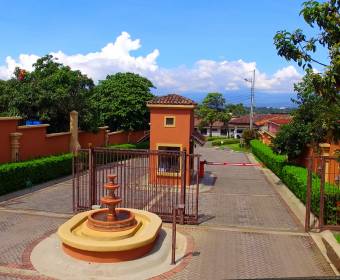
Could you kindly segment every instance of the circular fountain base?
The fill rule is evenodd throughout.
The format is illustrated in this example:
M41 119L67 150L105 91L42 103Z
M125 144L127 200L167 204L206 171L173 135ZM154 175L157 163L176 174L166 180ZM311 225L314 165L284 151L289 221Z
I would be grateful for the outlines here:
M68 255L74 258L85 261L89 262L104 263L112 263L135 260L142 257L151 251L156 241L156 238L153 242L137 248L129 250L123 251L101 252L88 251L74 248L63 243L62 246L64 252Z
M147 211L132 209L116 209L117 213L123 213L124 218L123 222L128 221L133 221L132 225L128 222L119 230L108 231L106 227L108 223L111 227L113 222L118 221L107 221L95 220L96 223L100 222L104 223L105 230L101 230L97 228L98 224L91 224L90 217L101 218L108 209L99 209L80 213L76 215L59 227L58 234L62 242L64 252L73 257L81 260L104 263L113 262L118 262L137 259L145 255L152 249L161 228L162 220L156 215ZM100 223L99 227L104 225Z
M122 280L148 279L158 276L163 273L167 273L171 270L179 270L178 264L182 269L185 265L182 261L188 264L191 257L191 253L193 249L190 236L179 231L176 236L176 265L171 265L171 248L172 240L171 227L166 226L160 230L159 235L151 251L141 258L129 261L117 262L109 264L105 263L96 263L80 260L65 254L62 248L62 244L56 234L51 235L40 242L35 246L30 256L31 263L38 272L43 275L54 279L73 280L77 279L86 280Z

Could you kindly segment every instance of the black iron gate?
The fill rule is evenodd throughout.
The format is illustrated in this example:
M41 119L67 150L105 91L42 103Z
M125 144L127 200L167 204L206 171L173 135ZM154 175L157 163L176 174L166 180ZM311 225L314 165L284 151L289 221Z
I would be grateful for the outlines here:
M73 203L74 211L82 211L91 209L92 205L100 205L100 197L104 195L104 185L107 181L107 175L112 174L117 175L117 183L121 186L118 190L117 194L122 200L121 207L141 209L156 213L165 221L170 222L172 221L173 208L181 205L184 209L181 218L182 222L189 223L197 223L198 215L199 177L198 178L199 155L194 155L188 154L184 151L142 150L133 150L106 148L92 148L88 149L80 149L74 157L73 166Z

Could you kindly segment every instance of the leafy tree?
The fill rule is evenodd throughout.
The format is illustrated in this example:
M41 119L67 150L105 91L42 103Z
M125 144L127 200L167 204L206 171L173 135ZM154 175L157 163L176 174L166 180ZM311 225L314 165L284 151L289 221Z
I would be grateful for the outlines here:
M151 81L137 74L131 73L119 73L112 75L108 75L105 80L100 81L96 87L92 99L92 103L98 113L101 123L109 126L111 130L123 129L124 130L133 130L144 129L148 127L149 119L149 114L146 106L146 102L153 98L153 94L151 93L150 89L154 87Z
M298 158L304 151L306 146L311 140L309 133L309 129L310 129L309 125L306 125L297 121L294 121L290 124L281 126L279 133L276 136L272 143L274 151L279 154L285 154L288 156L288 160L291 162Z
M239 104L230 104L226 105L226 110L228 110L233 116L237 116L237 117L245 115L249 113L249 109L244 107L245 106L241 103L237 103Z
M242 138L244 139L244 144L245 142L246 147L250 147L250 141L257 138L258 134L257 136L257 131L253 129L252 130L248 129L245 129L242 134Z
M293 32L289 32L285 30L277 32L274 38L274 43L279 55L289 60L293 60L305 69L306 68L312 69L312 64L317 64L325 68L324 73L314 73L310 72L310 77L312 81L314 91L329 102L339 102L340 74L340 16L339 12L340 4L340 0L331 0L320 2L313 0L309 0L304 3L300 12L307 24L313 28L317 27L319 31L315 36L307 37L300 28ZM315 58L315 54L320 47L327 49L329 56L329 64L320 61Z
M298 105L298 109L293 114L293 119L291 123L282 127L273 142L274 150L279 153L284 153L288 155L288 159L291 161L299 157L304 152L306 145L311 145L317 148L317 144L325 141L336 140L340 138L340 124L338 120L340 115L340 103L334 103L330 104L322 97L314 92L313 81L309 74L311 72L307 70L307 74L300 83L295 84L295 91L297 91L297 99L292 101Z
M340 4L340 0L331 0L320 2L312 0L305 1L300 13L308 24L313 28L318 28L319 32L314 36L308 38L300 28L293 32L289 32L285 30L277 32L274 38L274 43L279 55L287 59L297 62L299 66L306 70L306 74L301 82L295 85L295 90L297 93L297 100L293 101L299 106L293 115L293 120L291 124L282 127L273 143L276 151L283 153L287 153L290 160L297 158L304 150L308 143L316 147L319 142L338 140L340 135L340 127L338 122L340 114L340 97L339 93L340 83L340 16L339 12ZM328 51L329 59L329 63L327 64L316 59L315 54L320 47L324 48ZM316 73L312 71L313 64L321 65L324 69L322 73Z
M70 67L60 64L50 54L38 59L34 65L34 69L31 73L18 68L14 71L14 78L7 81L2 81L0 86L3 90L0 96L0 99L4 101L7 113L19 115L25 119L30 119L39 120L50 124L49 132L67 131L69 127L69 113L73 110L78 111L80 115L79 124L82 129L89 130L93 130L97 127L97 123L88 102L91 95L94 84L92 80L78 71L71 70Z
M220 111L224 110L226 102L225 99L221 93L213 92L215 93L208 93L206 97L204 99L202 103L203 105L204 106L215 111Z
M229 122L231 119L233 114L231 113L226 109L226 110L219 112L218 116L218 120L221 121L226 128L227 130L227 137L229 137Z
M218 121L222 121L224 123L228 123L231 117L229 113L225 108L226 103L225 99L221 93L208 93L206 97L204 99L202 103L198 108L197 113L199 117L201 120L200 127L209 126L210 130L210 136L212 136L212 129L214 122Z
M200 123L200 127L209 126L209 135L211 138L212 134L212 129L214 122L218 121L219 117L219 113L213 109L210 108L203 105L200 105L198 109L198 115L201 121Z

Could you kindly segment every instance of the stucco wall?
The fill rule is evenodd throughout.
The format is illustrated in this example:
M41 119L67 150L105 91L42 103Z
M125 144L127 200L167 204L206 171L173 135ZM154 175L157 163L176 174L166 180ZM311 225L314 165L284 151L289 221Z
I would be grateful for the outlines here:
M7 162L11 160L10 138L10 133L12 133L16 132L17 124L17 122L21 119L19 118L10 118L0 117L0 162Z
M70 151L70 132L66 132L47 134L46 131L48 125L18 126L19 118L6 118L2 117L0 120L0 163L11 162L11 133L18 132L22 134L19 140L20 145L19 150L19 160L26 160L44 156L66 153ZM79 142L82 148L87 148L90 142L93 147L104 146L107 144L106 139L108 140L108 144L112 144L135 143L144 135L144 131L139 131L127 133L122 131L114 133L110 133L107 131L107 127L101 127L97 133L85 132L79 132Z
M189 154L190 148L190 141L191 135L194 129L194 117L192 109L157 108L150 108L150 150L157 150L159 146L168 146L179 145L182 151L185 149ZM157 170L157 160L150 162L151 169L150 180L157 180L160 184L178 185L178 180L173 177L159 176L155 173ZM171 116L175 117L175 125L172 127L165 127L164 122L164 117L171 117ZM190 164L187 160L186 172L187 176L186 180L188 185L190 182Z

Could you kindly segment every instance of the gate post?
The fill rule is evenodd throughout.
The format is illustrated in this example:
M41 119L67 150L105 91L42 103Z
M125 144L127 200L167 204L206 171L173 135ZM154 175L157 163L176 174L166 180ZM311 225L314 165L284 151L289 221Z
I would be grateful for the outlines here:
M196 202L195 211L195 222L198 222L198 214L199 208L198 210L199 198L199 182L200 178L199 173L200 157L200 155L197 155L197 164L196 181L196 193L195 204Z
M94 149L92 146L92 144L90 144L89 147L89 193L90 203L89 207L90 207L95 204L96 204L96 180L95 161L95 154Z
M311 205L311 195L312 177L312 168L313 158L309 158L308 165L307 181L306 200L306 207L305 226L305 232L308 232L310 229L310 223Z
M187 156L186 149L184 148L182 153L181 154L181 181L180 200L180 223L183 224L184 224L185 209L186 195L186 185L187 159L186 160Z
M72 202L73 212L75 213L77 208L78 208L76 204L76 197L75 199L76 194L75 177L76 173L78 173L76 168L76 164L75 153L73 153L72 160Z
M326 172L325 166L326 160L325 162L325 157L322 157L321 160L321 169L320 188L320 200L319 219L319 227L321 231L324 225L324 194L325 176L325 170Z

